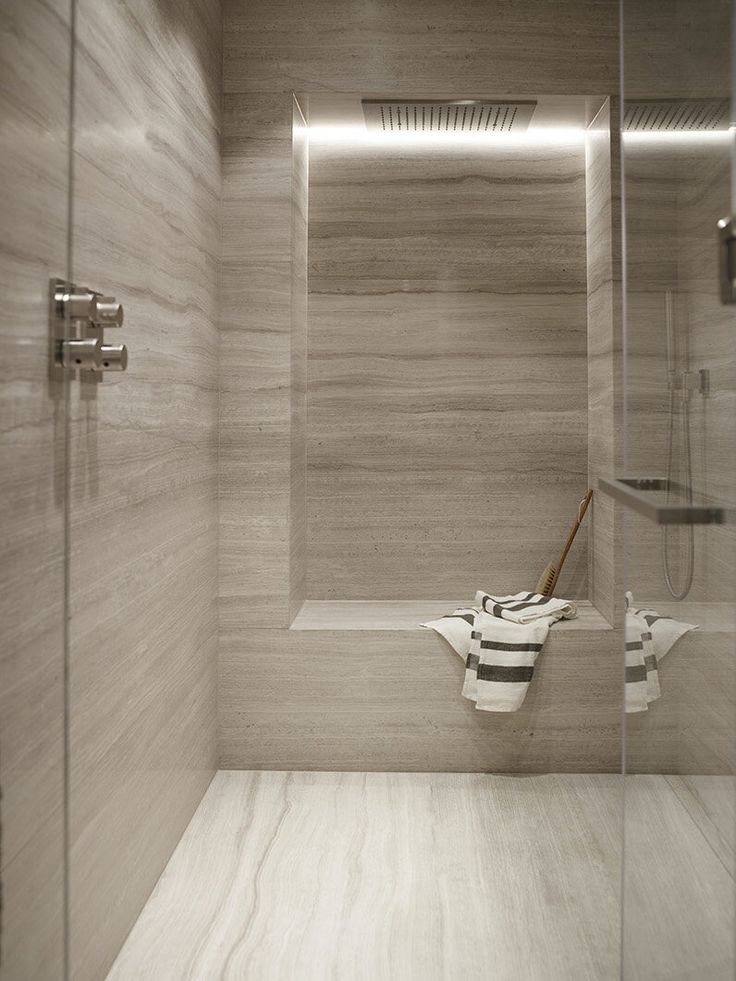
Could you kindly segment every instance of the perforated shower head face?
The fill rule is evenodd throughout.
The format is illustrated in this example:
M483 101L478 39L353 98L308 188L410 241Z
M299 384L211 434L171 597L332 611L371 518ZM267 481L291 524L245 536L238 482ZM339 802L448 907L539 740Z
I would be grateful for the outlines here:
M658 132L713 131L728 128L730 103L728 99L717 99L700 99L634 100L626 102L623 126L624 131L633 132Z
M361 103L367 128L389 133L428 132L463 133L500 133L519 132L527 129L537 104L533 101L502 102L485 100L387 100L362 99Z

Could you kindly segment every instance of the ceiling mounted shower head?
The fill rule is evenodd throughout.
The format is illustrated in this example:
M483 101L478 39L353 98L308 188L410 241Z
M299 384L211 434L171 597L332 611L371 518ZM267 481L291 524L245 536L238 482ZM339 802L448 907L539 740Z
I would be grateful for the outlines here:
M454 133L503 133L523 131L527 129L537 104L536 101L442 100L393 100L361 99L367 129L399 134L419 132Z
M729 99L701 99L635 100L626 102L623 126L623 131L634 132L671 132L724 130L728 128L730 103Z

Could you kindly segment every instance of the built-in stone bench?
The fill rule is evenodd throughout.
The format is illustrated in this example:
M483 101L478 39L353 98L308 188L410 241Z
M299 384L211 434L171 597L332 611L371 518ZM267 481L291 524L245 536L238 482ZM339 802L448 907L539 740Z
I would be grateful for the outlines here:
M412 600L392 601L310 600L304 603L291 626L291 630L421 630L427 632L420 624L467 605L466 601L428 600ZM577 602L578 616L574 619L558 621L553 628L555 632L584 630L589 631L608 631L612 629L610 625L595 607L588 601Z
M464 663L438 634L418 625L464 604L452 601L307 601L289 629L252 629L247 650L224 650L220 700L223 764L248 768L285 769L534 772L603 772L620 768L622 638L588 602L579 604L579 618L553 625L524 703L517 713L484 713L460 695Z

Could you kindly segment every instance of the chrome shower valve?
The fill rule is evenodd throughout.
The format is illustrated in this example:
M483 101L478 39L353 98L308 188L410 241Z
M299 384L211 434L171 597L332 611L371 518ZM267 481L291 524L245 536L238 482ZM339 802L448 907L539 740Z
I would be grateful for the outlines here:
M105 344L104 329L121 327L124 319L123 305L113 297L103 295L93 290L72 286L61 280L52 280L52 334L54 345L54 359L57 366L70 371L86 371L100 374L109 371L126 371L128 355L126 344Z
M122 326L124 318L124 313L122 304L116 301L115 297L99 296L95 295L90 316L91 321L100 328L108 327L115 328Z

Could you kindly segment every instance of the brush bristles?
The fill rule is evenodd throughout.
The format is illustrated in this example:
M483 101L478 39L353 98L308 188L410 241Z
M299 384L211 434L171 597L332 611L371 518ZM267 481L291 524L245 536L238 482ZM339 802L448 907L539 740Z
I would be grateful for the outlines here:
M553 564L549 564L545 569L537 584L535 591L539 594L545 596L551 595L555 582L557 570Z

